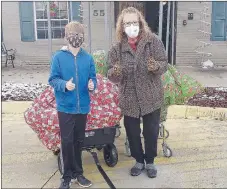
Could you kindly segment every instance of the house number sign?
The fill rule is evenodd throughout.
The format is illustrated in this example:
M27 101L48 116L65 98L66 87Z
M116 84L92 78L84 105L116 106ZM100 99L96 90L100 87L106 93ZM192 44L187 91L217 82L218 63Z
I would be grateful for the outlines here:
M105 16L105 14L104 10L94 10L93 12L93 16Z

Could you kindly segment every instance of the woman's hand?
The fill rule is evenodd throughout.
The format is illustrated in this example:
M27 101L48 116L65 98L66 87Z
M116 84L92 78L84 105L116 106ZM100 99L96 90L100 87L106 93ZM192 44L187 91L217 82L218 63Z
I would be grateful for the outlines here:
M122 69L118 61L113 67L112 74L113 72L113 75L117 77L121 75L122 73Z
M151 71L157 71L159 68L159 66L153 57L150 57L148 61L148 70Z
M122 80L123 76L123 69L121 65L119 60L119 56L116 49L118 48L116 47L111 47L113 48L109 51L107 61L108 67L108 71L107 75L108 79L115 83L119 83Z
M119 64L117 64L113 66L114 73L117 77L118 76L121 74L122 70Z

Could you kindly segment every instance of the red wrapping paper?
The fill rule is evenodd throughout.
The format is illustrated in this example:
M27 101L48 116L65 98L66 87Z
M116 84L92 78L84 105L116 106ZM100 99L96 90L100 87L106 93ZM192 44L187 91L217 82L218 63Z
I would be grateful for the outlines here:
M54 151L60 148L60 132L57 113L53 88L49 87L41 93L39 97L35 99L31 107L25 111L24 116L26 123L36 132L38 137L45 146L50 150ZM120 109L118 106L119 101L118 94L118 87L107 79L102 76L98 74L97 79L98 83L97 88L93 93L90 93L91 103L91 110L88 116L86 128L86 131L107 127L112 127L119 123L122 117Z

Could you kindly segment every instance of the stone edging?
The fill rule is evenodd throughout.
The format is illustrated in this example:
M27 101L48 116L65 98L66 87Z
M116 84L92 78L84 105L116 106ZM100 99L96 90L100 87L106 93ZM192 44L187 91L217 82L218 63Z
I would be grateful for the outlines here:
M220 108L202 107L197 106L179 105L173 105L168 108L168 113L167 118L172 119L212 119L224 121L227 121L227 108Z
M179 105L173 105L168 108L168 113L167 118L170 119L212 119L224 121L227 121L227 108L219 108L201 107L197 106ZM6 101L2 102L2 113L5 114L17 114L22 113L30 106L32 102L30 101L11 101L5 102Z

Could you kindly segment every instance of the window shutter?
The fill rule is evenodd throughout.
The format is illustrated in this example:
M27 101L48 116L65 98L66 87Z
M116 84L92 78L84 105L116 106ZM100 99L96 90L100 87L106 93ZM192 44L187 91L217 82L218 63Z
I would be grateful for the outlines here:
M22 2L19 2L19 7L20 23L21 37L21 41L27 42L31 42L35 41L34 23L33 3L34 2L24 1Z
M226 21L226 32L225 30L226 34L226 40L227 38L227 2L225 2L225 9L226 17L225 15Z
M81 19L79 15L80 15L80 8L81 2L77 1L72 1L71 4L72 7L69 7L71 11L70 12L70 21L76 21L81 22Z
M211 27L212 39L214 41L225 41L226 39L226 27L227 17L226 19L227 12L226 8L227 10L226 2L212 2L212 29Z

